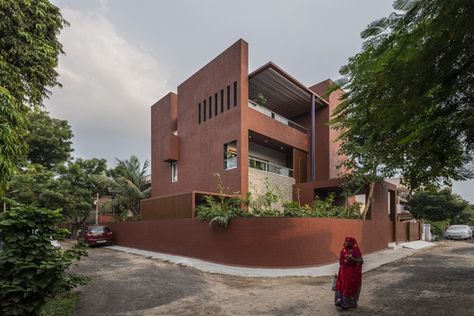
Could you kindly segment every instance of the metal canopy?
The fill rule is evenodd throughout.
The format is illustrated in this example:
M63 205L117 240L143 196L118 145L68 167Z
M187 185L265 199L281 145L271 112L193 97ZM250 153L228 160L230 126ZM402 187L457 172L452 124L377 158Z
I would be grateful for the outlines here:
M260 68L249 74L249 100L256 100L259 92L265 97L267 101L263 106L278 114L290 119L305 113L311 112L311 99L314 94L316 97L316 108L327 106L327 102L287 73L273 63L270 62Z

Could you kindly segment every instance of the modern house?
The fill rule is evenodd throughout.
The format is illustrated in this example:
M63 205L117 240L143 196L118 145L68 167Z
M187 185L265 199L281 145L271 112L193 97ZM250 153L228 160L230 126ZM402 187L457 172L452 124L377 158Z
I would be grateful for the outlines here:
M398 202L397 185L386 182L376 184L374 193L375 199L365 220L333 218L265 217L238 217L225 229L210 227L207 222L194 220L196 205L202 202L204 194L220 194L223 185L225 194L234 195L257 194L266 191L266 185L276 188L283 199L294 199L308 204L317 196L323 197L329 193L341 191L341 170L337 168L343 157L338 156L337 132L328 125L329 118L338 104L342 91L336 91L324 98L324 91L332 83L328 80L307 87L275 64L268 63L252 72L248 72L248 43L239 40L177 87L177 93L169 93L152 106L151 113L152 150L151 172L152 196L141 204L141 221L111 223L117 245L200 259L218 263L249 267L308 267L336 261L345 236L355 236L364 253L386 249L389 244L420 239L420 223L398 222L396 209ZM363 193L350 199L365 203L366 198ZM334 203L346 202L341 199Z
M146 219L194 217L195 205L202 199L202 195L217 193L220 180L228 194L260 194L268 184L275 188L284 200L297 199L302 203L309 203L317 196L324 196L331 192L340 192L341 181L339 177L342 171L337 168L343 158L338 155L337 132L328 126L329 117L340 101L341 90L333 92L327 97L322 97L332 81L327 80L307 87L276 65L270 62L250 73L248 69L248 43L240 39L178 86L177 93L170 92L151 107L151 179L152 187L151 198L142 202L142 218ZM387 192L375 192L383 197L387 206Z

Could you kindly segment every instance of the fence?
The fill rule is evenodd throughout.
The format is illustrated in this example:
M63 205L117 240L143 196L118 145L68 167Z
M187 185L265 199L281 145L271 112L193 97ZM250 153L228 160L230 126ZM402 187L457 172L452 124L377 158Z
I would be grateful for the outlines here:
M324 218L234 218L226 230L219 227L209 228L209 223L190 218L186 219L152 220L136 222L125 222L110 224L118 245L201 259L213 262L239 266L258 267L297 267L314 266L337 261L345 236L352 236L357 239L363 252L366 253L387 248L388 241L386 235L388 222Z

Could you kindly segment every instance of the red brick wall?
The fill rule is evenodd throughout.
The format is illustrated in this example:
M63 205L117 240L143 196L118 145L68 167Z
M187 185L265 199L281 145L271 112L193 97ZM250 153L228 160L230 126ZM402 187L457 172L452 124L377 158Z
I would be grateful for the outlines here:
M110 225L114 233L118 245L201 259L213 262L240 266L259 267L299 267L319 265L336 261L345 237L352 236L358 240L363 253L367 253L386 248L387 244L385 227L381 227L380 222L322 218L238 218L232 220L227 229L217 228L210 229L207 222L203 222L193 219L178 219L115 223Z
M219 173L223 182L230 192L247 192L248 179L240 175L247 174L248 144L248 136L245 119L248 101L248 45L244 40L239 40L177 87L177 123L179 142L178 181L171 183L170 164L164 161L160 155L162 145L160 141L164 134L170 133L167 96L152 107L152 197L174 194L196 190L211 192L216 192L218 181L214 174ZM237 140L238 152L238 168L231 170L223 170L223 144ZM198 103L209 102L209 97L212 97L212 118L207 117L206 121L198 125ZM220 90L224 89L224 101L226 106L228 84L230 87L231 105L229 110L220 111ZM237 82L238 107L234 107L233 82ZM218 116L214 112L215 92L218 94Z

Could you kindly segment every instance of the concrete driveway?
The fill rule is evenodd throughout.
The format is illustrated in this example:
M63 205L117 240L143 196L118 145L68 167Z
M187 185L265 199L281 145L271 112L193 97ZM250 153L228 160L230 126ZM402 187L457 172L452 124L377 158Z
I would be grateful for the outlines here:
M76 315L339 315L333 304L333 293L330 289L332 277L319 277L251 278L209 274L193 269L103 248L94 248L89 251L89 256L82 261L75 271L91 276L91 282L79 289L81 293L76 310ZM358 310L343 313L361 315L472 315L474 303L474 241L446 241L435 247L420 252L415 255L381 267L364 274L362 291Z

